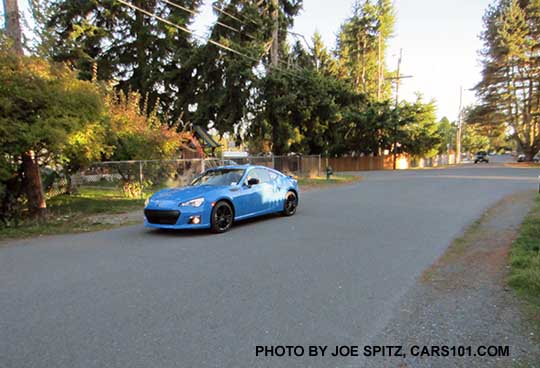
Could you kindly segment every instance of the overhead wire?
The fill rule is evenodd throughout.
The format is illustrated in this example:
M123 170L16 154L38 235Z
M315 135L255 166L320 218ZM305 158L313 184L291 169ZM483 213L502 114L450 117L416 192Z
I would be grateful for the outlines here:
M169 25L173 27L189 34L199 39L207 42L217 47L235 54L242 57L246 58L254 62L259 63L261 62L261 58L256 58L241 52L237 50L218 42L200 35L194 32L183 26L179 25L151 12L137 6L127 1L123 0L119 0L117 1L125 5L150 17ZM274 69L283 73L291 75L303 79L307 79L300 75L296 74L290 70L285 70L277 66L268 65L268 69ZM196 13L193 9L188 9L192 12ZM170 0L162 0L166 2L170 2Z
M163 2L179 9L187 12L193 15L197 15L201 13L200 12L183 6L172 1L168 0L162 0ZM256 38L252 36L251 35L241 31L241 30L227 24L220 21L216 21L216 24L223 27L243 35L252 39Z

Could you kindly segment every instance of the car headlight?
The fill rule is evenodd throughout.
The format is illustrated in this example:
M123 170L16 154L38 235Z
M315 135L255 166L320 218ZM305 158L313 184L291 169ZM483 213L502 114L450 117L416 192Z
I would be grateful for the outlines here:
M201 207L200 206L204 203L205 199L203 198L199 198L195 199L181 203L180 202L180 206Z
M147 207L149 205L150 201L150 197L146 198L146 199L144 203L144 207Z

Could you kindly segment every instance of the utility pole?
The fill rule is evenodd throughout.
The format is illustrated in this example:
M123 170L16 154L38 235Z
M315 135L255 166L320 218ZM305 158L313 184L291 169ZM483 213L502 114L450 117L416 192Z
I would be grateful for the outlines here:
M400 49L400 53L399 55L397 67L396 86L395 112L397 113L397 111L399 103L399 89L401 76L400 75L400 70L402 59L402 49ZM398 123L399 122L395 121L394 128L393 154L393 170L396 170L397 158L397 131ZM395 116L396 120L399 117Z
M462 99L463 89L461 86L460 89L459 110L458 117L458 125L456 135L456 156L455 161L458 165L461 161L461 149L462 127Z
M278 0L272 0L272 6L273 8L272 17L274 21L274 28L272 34L271 59L271 65L275 68L279 67L279 9Z
M379 33L378 38L378 62L377 67L378 65L377 92L377 102L381 101L382 91L382 86L384 77L383 72L384 74L384 71L382 63L382 37L381 33Z
M3 0L3 3L5 15L5 25L6 35L13 41L12 50L18 55L23 55L22 40L22 34L20 26L20 16L18 7L17 0Z

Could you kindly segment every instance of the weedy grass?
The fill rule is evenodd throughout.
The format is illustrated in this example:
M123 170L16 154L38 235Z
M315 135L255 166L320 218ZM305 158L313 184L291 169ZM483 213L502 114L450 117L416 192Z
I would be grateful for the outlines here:
M297 179L300 187L311 187L315 188L321 186L333 185L338 184L347 184L356 182L362 179L360 176L348 175L332 175L329 180L324 177L301 177Z
M535 205L531 211L527 216L521 226L518 237L514 243L511 252L510 258L511 270L508 282L518 293L534 305L537 311L537 317L540 323L540 196L537 196Z
M110 224L94 221L90 216L102 214L118 214L142 209L145 199L137 198L127 198L116 188L81 188L79 193L70 195L65 194L56 196L47 201L48 212L44 219L36 220L24 220L5 226L0 227L0 239L21 238L44 235L85 232L102 230L130 223Z

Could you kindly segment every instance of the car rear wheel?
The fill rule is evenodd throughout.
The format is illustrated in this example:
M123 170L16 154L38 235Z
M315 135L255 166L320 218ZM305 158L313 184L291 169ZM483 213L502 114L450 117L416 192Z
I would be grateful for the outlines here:
M230 229L233 223L234 217L232 208L228 202L222 201L216 203L212 210L211 219L211 230L215 233L221 233L225 232Z
M286 216L291 216L295 214L297 207L298 203L298 199L297 194L292 191L288 191L285 197L284 208L284 209L282 213Z

